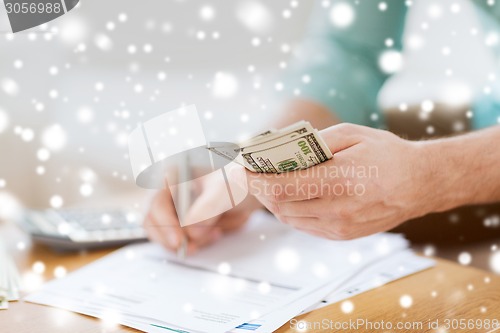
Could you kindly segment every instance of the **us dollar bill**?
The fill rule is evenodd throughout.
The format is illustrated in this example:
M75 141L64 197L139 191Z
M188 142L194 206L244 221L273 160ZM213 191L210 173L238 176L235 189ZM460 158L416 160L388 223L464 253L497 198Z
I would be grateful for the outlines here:
M208 149L217 154L229 160L239 163L252 172L267 173L279 173L292 171L301 169L305 169L326 161L332 157L331 152L326 144L317 130L313 128L309 122L302 121L277 131L269 131L264 135L260 135L235 145L209 145Z

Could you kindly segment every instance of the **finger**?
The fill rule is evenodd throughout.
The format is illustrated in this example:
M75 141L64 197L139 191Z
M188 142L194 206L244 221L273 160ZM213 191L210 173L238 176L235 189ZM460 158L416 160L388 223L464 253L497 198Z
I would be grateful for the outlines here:
M245 210L233 209L233 210L226 212L220 219L216 225L222 230L223 234L232 232L241 228L242 228L249 219L254 210Z
M211 226L215 224L220 217L216 214L213 216L216 212L222 211L227 207L227 202L222 198L216 194L209 190L204 190L202 194L196 199L189 209L185 218L184 225L186 225L185 229L189 230L194 229L197 227L204 227ZM189 228L192 226L193 228Z
M247 192L247 180L246 169L242 165L232 162L224 166L226 172L228 183L233 190L236 185L241 190Z
M324 230L320 230L308 228L302 228L298 227L294 229L296 229L309 234L310 235L317 237L330 239L331 240L341 240L343 239L334 234L325 232Z
M215 217L205 221L184 227L183 230L188 237L190 242L203 243L203 239L209 237L209 235L215 227L219 218L220 217Z
M159 236L155 226L154 225L151 221L148 216L146 216L143 222L143 227L149 239L154 242L161 243L163 244L163 241L160 236Z
M183 236L183 232L180 226L174 206L171 196L170 191L166 190L160 190L153 200L149 213L149 219L155 227L155 231L158 232L171 249L176 249L180 246L180 242Z
M318 219L312 219L312 220L295 225L294 228L301 231L305 232L311 235L332 240L345 240L348 235L341 234L337 232L336 226L332 225L326 225ZM292 219L289 224L294 223ZM334 222L333 222L330 224L339 224Z
M159 228L152 219L152 218L148 216L145 221L144 224L144 228L147 234L151 241L161 244L163 247L171 251L175 251L177 249L173 247L172 242L167 239L167 233L164 232L164 228Z
M343 123L341 124L335 125L321 131L320 130L320 134L323 138L327 144L333 154L339 151L346 149L355 145L359 143L364 135L366 135L369 130L368 127L347 123Z
M344 240L344 238L336 233L330 231L331 226L324 226L319 219L312 219L307 221L303 220L304 221L298 221L290 220L290 224L295 223L294 229L304 232L317 237L324 238L332 240Z
M319 220L317 218L309 217L296 217L277 215L276 218L283 223L287 224L295 228L308 229L314 229L318 230L315 226L317 225Z
M289 225L295 229L318 237L339 240L342 238L334 234L329 231L329 226L325 227L321 220L317 218L305 217L296 217L276 216L277 219L284 223Z
M278 215L293 217L320 217L322 212L325 211L325 205L331 204L324 199L316 198L314 199L299 201L277 202L271 202L264 199L261 201L266 201L264 204L268 210L270 210L273 214Z
M204 235L195 240L190 239L189 246L192 246L193 250L196 251L208 245L217 242L221 237L222 239L223 234L222 230L218 227L213 227L209 229L208 229Z
M347 240L352 239L369 236L370 235L381 232L384 232L392 229L404 221L393 220L393 219L382 218L380 219L374 220L366 223L356 224L352 226L352 230L346 237L342 238Z
M226 190L225 183L216 182L214 183L208 183L199 197L195 201L190 208L185 219L185 225L188 226L184 228L191 240L198 241L206 236L207 232L210 231L220 218L221 214L229 208L232 207L227 207L228 200L223 197L228 195Z
M325 167L318 165L304 170L300 170L279 174L268 174L247 172L248 189L251 194L257 197L265 197L268 201L277 202L282 202L306 200L319 197L323 191L323 189L327 184L322 176L325 172L320 169Z

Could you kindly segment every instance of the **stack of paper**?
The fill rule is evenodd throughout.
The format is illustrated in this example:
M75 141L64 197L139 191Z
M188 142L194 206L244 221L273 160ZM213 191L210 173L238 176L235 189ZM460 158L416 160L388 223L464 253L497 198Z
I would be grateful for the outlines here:
M19 299L20 281L20 277L16 267L12 259L8 254L2 243L0 241L0 310L8 309L8 302L20 300Z
M251 330L258 332L272 332L301 312L312 310L324 302L331 303L431 266L432 260L418 257L409 251L407 241L399 235L389 234L380 234L352 241L332 241L311 236L292 229L264 213L255 214L244 229L226 237L216 244L181 262L154 243L128 246L62 279L49 283L40 291L27 297L28 301L65 308L77 312L101 318L106 322L112 321L148 332L239 332Z

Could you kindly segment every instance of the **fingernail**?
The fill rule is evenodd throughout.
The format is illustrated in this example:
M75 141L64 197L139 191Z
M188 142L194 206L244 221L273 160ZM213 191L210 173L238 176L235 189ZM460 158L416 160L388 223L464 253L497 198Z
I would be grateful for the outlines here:
M167 237L168 241L172 247L177 248L179 243L178 236L175 232L171 232L167 234Z

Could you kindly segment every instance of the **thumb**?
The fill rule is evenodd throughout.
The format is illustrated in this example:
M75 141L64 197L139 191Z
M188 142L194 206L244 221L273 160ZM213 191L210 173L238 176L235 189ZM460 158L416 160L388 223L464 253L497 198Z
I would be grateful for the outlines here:
M215 191L208 189L204 189L201 194L193 203L189 209L184 222L185 226L191 225L202 221L206 222L216 220L217 214L223 206L225 200L221 200L221 198Z
M207 235L220 219L220 215L216 213L220 210L215 210L215 217L214 214L214 210L215 206L219 200L217 200L217 196L212 194L211 191L204 191L200 197L198 197L191 207L186 217L186 226L185 231L190 239L196 241L203 238Z
M213 227L218 221L222 213L232 208L231 203L225 182L221 177L220 181L218 175L214 174L215 175L210 175L211 179L207 179L203 186L203 191L193 203L190 208L185 219L184 224L186 226L195 224L197 225L187 228L188 235L192 238L197 238L207 231L207 227Z
M363 137L368 129L367 127L348 123L344 123L335 125L320 131L320 134L333 154L335 153L351 147L361 142Z
M228 184L233 192L233 196L238 196L243 195L245 198L248 191L248 176L245 167L237 163L232 162L225 166Z

